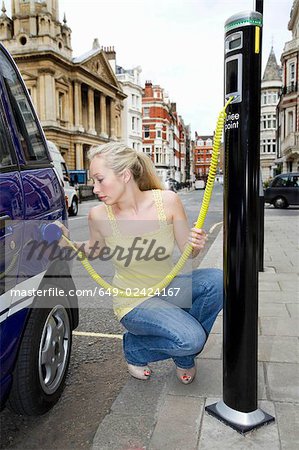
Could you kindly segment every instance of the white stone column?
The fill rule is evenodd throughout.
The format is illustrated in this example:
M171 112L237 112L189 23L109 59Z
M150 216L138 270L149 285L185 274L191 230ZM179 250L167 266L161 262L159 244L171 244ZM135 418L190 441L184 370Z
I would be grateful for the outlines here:
M74 84L74 90L73 94L74 98L74 123L75 129L80 131L84 131L82 123L82 99L81 88L81 84L79 81L75 81Z
M94 96L94 91L93 89L89 87L88 90L88 133L95 135L96 135L95 126L95 115Z
M117 140L116 133L116 122L115 118L116 114L115 105L115 100L113 99L111 99L110 106L110 131L111 139L113 140Z
M102 93L101 92L100 103L100 113L101 129L100 136L106 138L108 137L107 130L107 126L106 113L107 115L106 108L106 96Z
M83 168L83 145L80 143L76 143L75 146L75 152L76 166L76 170L82 170Z

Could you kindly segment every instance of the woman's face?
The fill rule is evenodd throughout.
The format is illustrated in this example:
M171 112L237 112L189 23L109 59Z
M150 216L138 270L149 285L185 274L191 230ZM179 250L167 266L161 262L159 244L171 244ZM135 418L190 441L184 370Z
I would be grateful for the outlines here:
M124 179L122 175L117 175L112 169L108 168L105 162L105 158L102 156L97 156L92 159L90 166L90 175L94 182L94 186L93 191L98 196L100 200L107 204L112 204L116 203L124 192L125 188L125 183Z

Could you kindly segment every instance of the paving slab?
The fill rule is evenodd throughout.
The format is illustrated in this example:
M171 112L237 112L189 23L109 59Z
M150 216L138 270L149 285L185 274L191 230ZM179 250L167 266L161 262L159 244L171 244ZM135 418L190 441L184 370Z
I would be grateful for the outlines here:
M283 363L265 363L267 380L268 389L270 400L274 401L291 402L299 402L299 391L298 387L299 373L299 364Z
M297 337L275 336L260 336L258 342L258 357L259 361L275 362L298 363L299 361L298 355L299 351L299 342Z
M287 403L275 403L276 419L278 423L279 435L280 433L281 449L284 450L298 450L299 446L299 404Z
M222 342L223 340L222 335L218 334L210 334L210 335L205 346L203 351L202 352L198 357L200 359L204 358L211 359L220 359L222 356Z
M268 303L270 302L274 304L279 303L294 303L294 300L299 299L296 293L287 291L282 291L278 292L278 291L273 292L267 291L262 291L259 293L259 297L260 305L263 303Z
M299 303L295 304L296 303L288 303L286 306L287 309L289 313L291 318L299 318Z
M175 396L167 395L164 403L159 412L157 419L157 423L150 441L149 450L179 450L186 449L196 450L200 429L201 418L204 412L204 399L193 398L184 396Z
M272 317L289 318L290 314L287 309L285 304L274 303L272 302L266 302L264 301L259 303L259 317Z
M260 317L261 335L274 336L288 336L299 337L299 318L283 318L285 319L278 318Z
M278 428L277 423L275 422L243 435L211 416L205 412L201 428L201 432L197 449L200 450L205 450L209 449L214 450L230 450L228 449L245 450L249 449L258 450L262 449L267 450L279 450L280 448ZM267 401L261 401L258 406L269 414L274 416L275 414L274 403ZM211 398L206 399L206 405L210 405L220 400L219 399Z

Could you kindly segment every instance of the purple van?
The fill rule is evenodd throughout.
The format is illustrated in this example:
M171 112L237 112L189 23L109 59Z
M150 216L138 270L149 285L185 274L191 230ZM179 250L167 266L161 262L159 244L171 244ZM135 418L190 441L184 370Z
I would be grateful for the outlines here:
M55 171L46 145L46 141L23 80L13 60L0 42L0 299L0 387L2 408L5 404L19 414L36 415L45 413L57 402L63 390L71 353L72 339L72 330L78 326L78 303L69 265L60 258L50 257L47 250L40 253L32 251L32 243L38 243L44 240L45 227L57 219L67 224L67 214L64 193Z

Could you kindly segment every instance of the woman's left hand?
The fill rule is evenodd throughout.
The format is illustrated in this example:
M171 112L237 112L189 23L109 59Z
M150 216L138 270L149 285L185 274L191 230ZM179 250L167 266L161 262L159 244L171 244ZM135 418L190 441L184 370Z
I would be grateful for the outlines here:
M194 227L195 228L192 228L190 232L188 242L192 245L193 249L193 256L197 256L198 253L203 249L208 238L207 234L204 230L200 229L198 229Z

